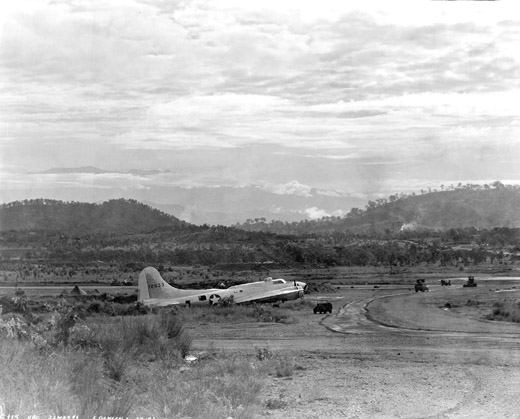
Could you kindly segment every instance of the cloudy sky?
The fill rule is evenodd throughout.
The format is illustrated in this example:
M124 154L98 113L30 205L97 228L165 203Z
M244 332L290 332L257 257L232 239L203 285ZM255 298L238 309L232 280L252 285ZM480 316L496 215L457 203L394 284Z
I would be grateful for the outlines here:
M407 1L377 2L366 1L204 0L22 0L0 4L0 202L27 197L66 197L58 191L104 190L134 191L171 186L186 188L253 185L278 194L306 194L311 188L369 198L449 184L494 182L520 183L520 12L514 1L481 2ZM50 168L70 168L86 166L102 169L102 173L49 173ZM127 173L131 170L161 170L154 174Z

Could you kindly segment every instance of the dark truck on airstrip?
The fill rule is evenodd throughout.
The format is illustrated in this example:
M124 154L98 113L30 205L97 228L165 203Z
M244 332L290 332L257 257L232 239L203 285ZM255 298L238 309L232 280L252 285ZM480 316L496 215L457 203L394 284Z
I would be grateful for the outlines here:
M463 283L463 287L476 287L477 285L475 281L475 280L474 276L468 276L468 280L464 285Z
M417 279L416 282L415 287L414 285L415 292L420 292L418 291L425 292L429 292L429 288L428 285L425 284L425 279Z

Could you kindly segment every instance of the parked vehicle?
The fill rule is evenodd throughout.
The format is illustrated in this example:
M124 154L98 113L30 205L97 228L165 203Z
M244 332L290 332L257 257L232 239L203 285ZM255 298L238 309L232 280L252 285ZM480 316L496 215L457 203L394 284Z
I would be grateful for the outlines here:
M428 285L425 284L425 279L417 279L414 288L415 288L415 292L420 292L418 291L425 292L429 292L429 288Z
M475 281L475 280L474 276L468 276L468 280L464 285L463 283L463 287L476 287L477 285Z

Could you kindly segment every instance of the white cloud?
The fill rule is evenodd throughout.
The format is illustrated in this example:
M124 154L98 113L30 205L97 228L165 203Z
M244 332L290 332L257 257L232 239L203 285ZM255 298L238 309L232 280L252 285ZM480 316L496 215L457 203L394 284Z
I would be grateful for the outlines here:
M333 216L337 216L341 217L345 215L348 211L339 210L335 211L327 211L323 209L321 209L317 207L309 207L311 208L307 208L302 212L310 219L319 219L325 217Z
M435 22L454 24L463 21L477 22L483 24L490 24L501 20L505 14L516 12L520 8L511 0L502 0L499 4L492 7L475 2L471 3L451 3L447 5L442 2L434 2L423 0L402 0L390 2L383 0L366 0L362 2L355 2L340 0L323 0L319 2L312 0L265 0L261 2L245 2L241 0L214 0L208 3L213 7L226 11L258 12L263 10L276 11L280 13L290 13L305 21L325 20L332 21L347 13L358 12L363 12L375 17L382 22L403 25L423 25Z
M326 196L331 197L341 197L345 195L337 191L331 190L322 190L320 189L316 191L316 195Z
M361 156L357 153L351 153L349 154L335 154L331 155L317 154L314 155L310 154L306 154L305 157L310 158L321 158L333 160L351 160L359 158Z
M170 102L155 104L149 109L149 115L155 117L171 117L180 118L189 122L198 119L217 119L221 118L225 115L233 116L254 115L269 113L292 106L288 100L273 96L250 94L224 93L219 93L212 95L207 95L187 96L176 99Z
M377 118L379 112L382 117L390 113L408 112L411 119L418 113L440 114L453 117L464 116L502 116L511 115L520 116L520 111L515 104L520 102L520 89L513 90L494 92L467 92L463 93L451 92L447 93L429 92L406 94L395 96L388 96L378 99L373 99L353 101L345 101L341 100L335 103L326 103L309 107L308 112L324 112L328 114L337 115L350 112L366 112L369 116L372 111Z
M486 178L500 172L510 180L520 173L492 163L504 159L509 161L518 150L520 86L519 27L515 2L437 2L412 0L404 2L285 1L199 0L177 1L135 0L107 2L100 0L24 1L1 3L0 84L5 105L0 111L0 186L13 185L9 174L24 167L78 166L137 165L143 168L177 168L175 179L168 176L150 178L137 183L147 188L148 182L207 185L232 182L237 172L245 182L262 184L275 193L307 196L315 184L343 191L366 187L359 194L378 192L385 179L455 176L465 179L476 177L465 161L477 158ZM105 187L111 181L131 185L133 180L100 178L74 178L67 185L93 184ZM208 157L208 149L229 152L229 158ZM192 166L174 157L185 150ZM235 152L239 150L255 150L265 147L262 154Z
M267 184L263 186L263 189L269 192L281 195L292 195L307 196L311 196L311 187L300 183L296 180L291 181L285 184L276 184L278 185Z
M318 219L330 215L326 210L320 209L316 207L313 207L309 208L305 208L304 212L308 218L313 219Z

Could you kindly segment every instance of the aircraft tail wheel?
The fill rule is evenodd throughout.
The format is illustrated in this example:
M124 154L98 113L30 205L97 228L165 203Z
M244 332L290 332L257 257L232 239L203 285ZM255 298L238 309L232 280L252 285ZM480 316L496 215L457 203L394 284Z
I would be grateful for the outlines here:
M221 297L217 294L212 294L209 298L210 305L213 305L218 304L218 303L221 299Z

